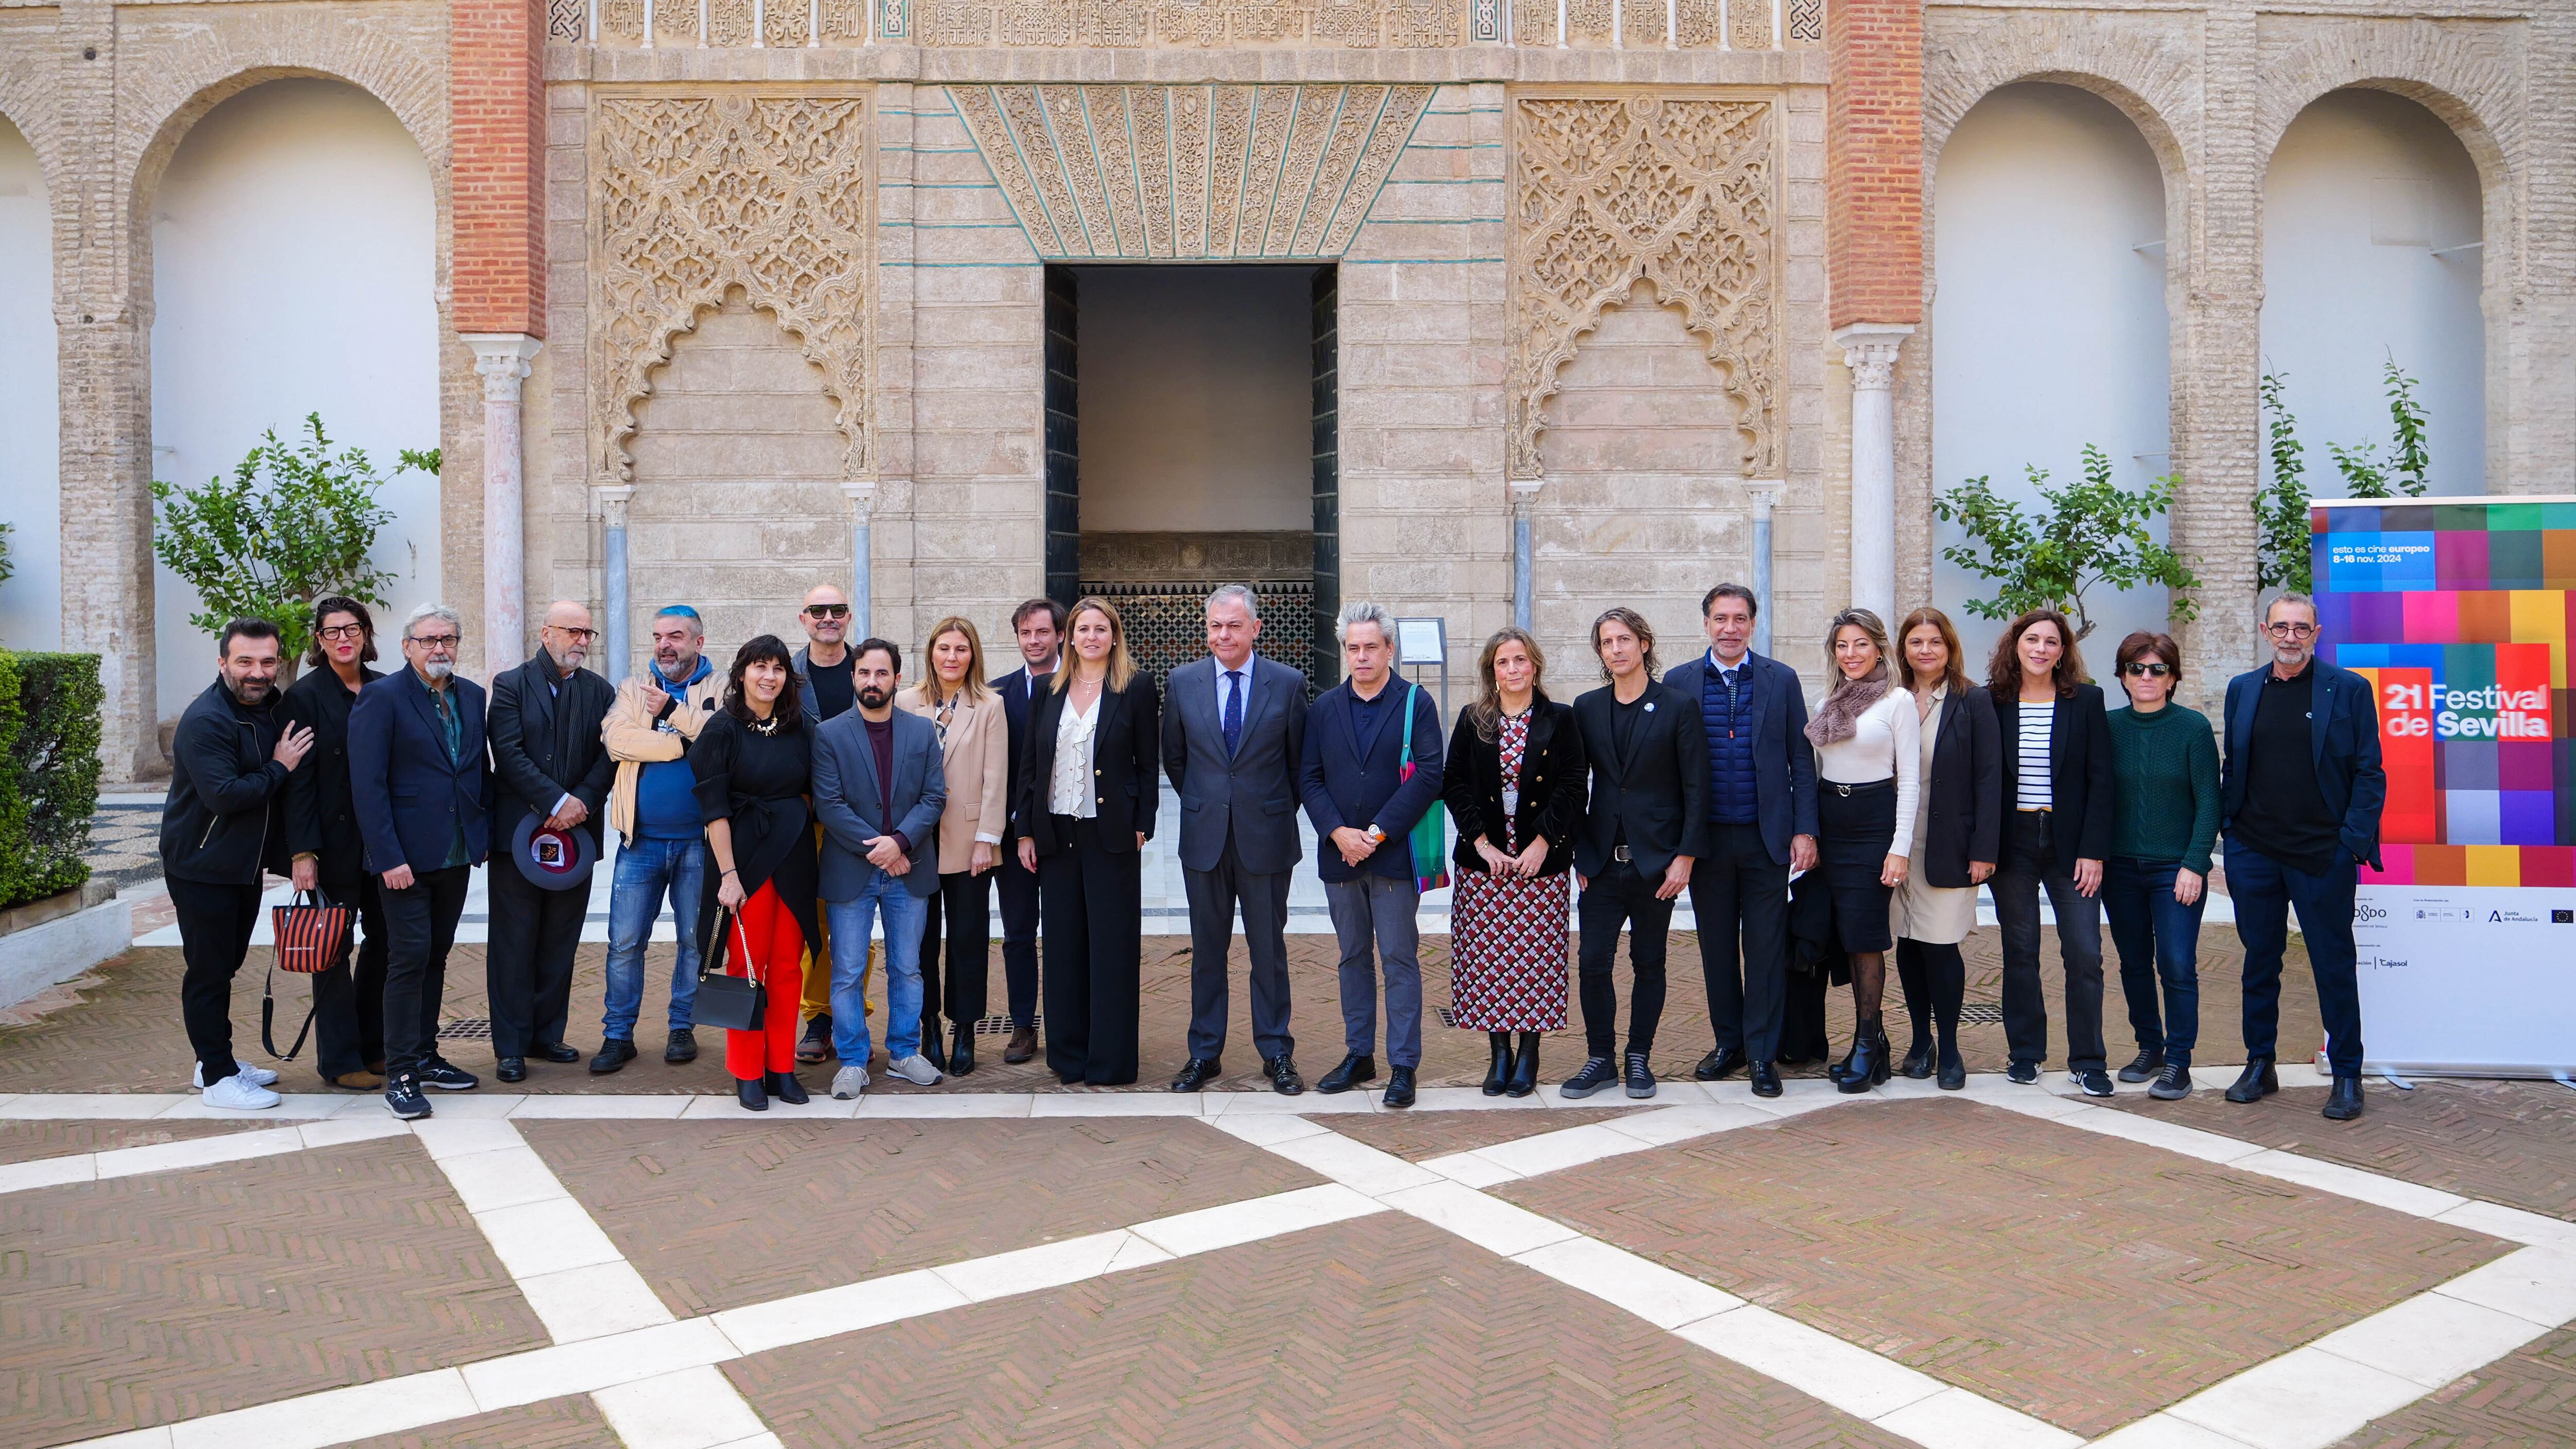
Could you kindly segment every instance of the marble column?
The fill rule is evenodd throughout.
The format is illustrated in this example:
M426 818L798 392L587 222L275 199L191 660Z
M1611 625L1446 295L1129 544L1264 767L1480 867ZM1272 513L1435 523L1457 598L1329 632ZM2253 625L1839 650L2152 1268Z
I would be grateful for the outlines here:
M522 385L542 344L535 338L520 333L467 333L462 337L475 354L477 371L484 381L483 492L484 655L486 680L524 661L526 648L523 465L521 418Z
M627 524L628 506L635 491L633 484L594 488L593 492L600 505L603 524L603 673L612 684L622 681L629 672L631 655L631 605Z
M1525 630L1533 630L1534 596L1533 567L1533 513L1541 481L1516 479L1509 482L1512 517L1512 588L1514 625Z
M1851 604L1873 611L1892 625L1896 615L1894 424L1892 382L1901 344L1915 330L1911 324L1853 323L1835 331L1834 339L1843 349L1852 378L1850 518Z
M1752 508L1751 585L1759 604L1750 646L1754 652L1772 657L1773 588L1774 510L1786 480L1755 480L1744 483Z
M872 519L878 484L872 480L849 480L840 485L851 506L852 548L852 572L850 586L851 626L848 637L852 644L873 636L872 611Z

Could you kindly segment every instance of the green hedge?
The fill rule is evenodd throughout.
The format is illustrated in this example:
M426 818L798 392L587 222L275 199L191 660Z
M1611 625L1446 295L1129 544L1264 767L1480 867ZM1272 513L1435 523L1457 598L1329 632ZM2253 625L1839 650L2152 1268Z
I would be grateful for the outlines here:
M0 652L0 910L76 888L88 879L90 869L82 858L97 805L103 694L97 655Z

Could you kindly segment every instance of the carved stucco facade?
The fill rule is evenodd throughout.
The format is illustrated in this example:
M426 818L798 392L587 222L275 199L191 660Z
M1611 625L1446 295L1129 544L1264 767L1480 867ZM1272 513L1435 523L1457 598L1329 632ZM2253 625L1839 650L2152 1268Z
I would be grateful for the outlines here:
M1055 258L1301 258L1339 265L1342 593L1448 616L1460 658L1510 615L1512 482L1532 483L1537 619L1565 682L1587 676L1581 627L1610 598L1639 603L1687 651L1698 590L1745 565L1749 480L1784 479L1776 545L1778 650L1814 675L1821 622L1848 592L1849 373L1826 335L1824 63L1816 5L1626 1L1568 0L1562 49L1552 0L1163 3L555 0L545 64L547 338L526 386L524 494L528 599L602 597L604 518L627 509L638 610L667 591L730 598L726 629L792 628L791 602L814 577L847 575L851 495L872 507L876 628L910 644L934 612L964 610L997 637L1009 606L1043 581L1043 263ZM1924 177L1967 108L1999 85L2044 78L2097 90L2135 119L2165 169L2174 463L2189 479L2173 533L2209 584L2191 639L2202 684L2248 656L2262 177L2273 145L2304 104L2337 86L2374 85L2419 99L2461 135L2484 180L2489 487L2564 492L2576 467L2576 4L2460 3L2435 16L2359 0L2298 9L1931 4L1924 19ZM150 216L159 173L192 123L230 94L276 75L334 76L384 101L422 148L437 198L441 319L449 275L447 10L432 0L0 4L0 109L35 148L55 207L66 645L106 656L110 779L157 770L149 620ZM441 358L445 593L481 628L481 414L471 352L450 333ZM1922 598L1931 574L1929 361L1940 340L1922 327L1896 367L1899 595ZM1274 183L1257 227L1238 208L1226 251L1191 177L1213 174L1218 143L1186 132L1192 104L1246 115L1246 155L1299 175L1295 216ZM1604 142L1669 174L1610 186L1566 160L1563 117L1598 112ZM1569 247L1573 196L1647 212ZM713 488L731 511L690 508L688 490ZM1277 114L1277 152L1261 151L1256 117Z

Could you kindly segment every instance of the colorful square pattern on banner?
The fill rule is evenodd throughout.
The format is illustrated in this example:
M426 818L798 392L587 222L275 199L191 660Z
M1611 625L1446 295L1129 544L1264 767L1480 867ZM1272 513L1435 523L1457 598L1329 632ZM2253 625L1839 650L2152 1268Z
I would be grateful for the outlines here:
M2576 635L2576 502L2511 502L2480 499L2323 506L2312 511L2312 558L2327 658L2370 679L2377 691L2389 792L2382 828L2384 871L2362 870L2364 882L2400 885L2576 887L2576 696L2569 687L2569 640Z

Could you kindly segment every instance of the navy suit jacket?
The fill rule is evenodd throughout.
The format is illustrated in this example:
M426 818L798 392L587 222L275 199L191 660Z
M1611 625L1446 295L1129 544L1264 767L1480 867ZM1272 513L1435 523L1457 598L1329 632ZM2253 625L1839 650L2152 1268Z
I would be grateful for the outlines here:
M1020 668L988 682L1003 700L1009 745L1009 760L1006 788L1007 827L1002 831L1002 855L1006 861L1016 862L1014 840L1027 833L1027 823L1020 818L1022 776L1032 697L1045 693L1053 673L1036 674L1024 663Z
M1756 774L1757 826L1766 850L1776 864L1788 864L1793 836L1818 836L1817 775L1813 748L1805 733L1809 715L1797 671L1780 662L1748 651L1739 675L1749 690L1756 724L1753 754ZM1661 681L1698 706L1709 667L1706 653L1669 670ZM1714 782L1708 800L1711 818L1706 836L1690 853L1702 861L1716 855Z
M947 795L943 754L931 719L899 709L893 712L894 800L881 801L876 759L860 710L854 707L817 728L813 745L811 782L813 810L825 831L820 864L820 896L827 901L855 900L879 869L867 859L867 840L894 832L912 844L910 869L900 878L910 895L926 898L938 888L938 830Z
M407 864L416 874L441 867L459 830L464 834L469 864L485 859L493 787L485 736L485 693L481 686L458 675L448 682L462 723L460 757L451 762L431 691L408 665L363 687L350 711L348 729L352 803L358 819L367 871L379 874Z
M1223 680L1213 656L1176 668L1169 677L1162 719L1161 762L1180 800L1180 858L1187 869L1209 871L1218 868L1230 832L1244 870L1265 875L1291 870L1303 857L1295 821L1307 723L1304 674L1258 653L1253 658L1239 747L1228 752L1222 726Z
M2318 787L2328 809L2340 817L2339 843L2355 859L2381 869L2379 839L2386 787L2374 691L2363 677L2317 658L2312 665L2311 752ZM2244 799L2254 717L2269 664L2230 679L2224 706L2226 746L2222 776L2222 828L2230 830Z
M1354 880L1368 874L1408 880L1417 879L1409 845L1409 833L1441 795L1445 747L1439 709L1431 694L1400 678L1389 681L1388 690L1413 690L1412 761L1416 768L1410 779L1399 782L1404 746L1402 723L1406 697L1399 692L1390 701L1374 739L1363 741L1354 737L1350 712L1353 693L1347 680L1320 695L1309 708L1302 755L1299 792L1319 839L1319 875L1327 884ZM1348 866L1330 840L1331 831L1345 827L1364 830L1374 822L1387 837L1360 867Z

